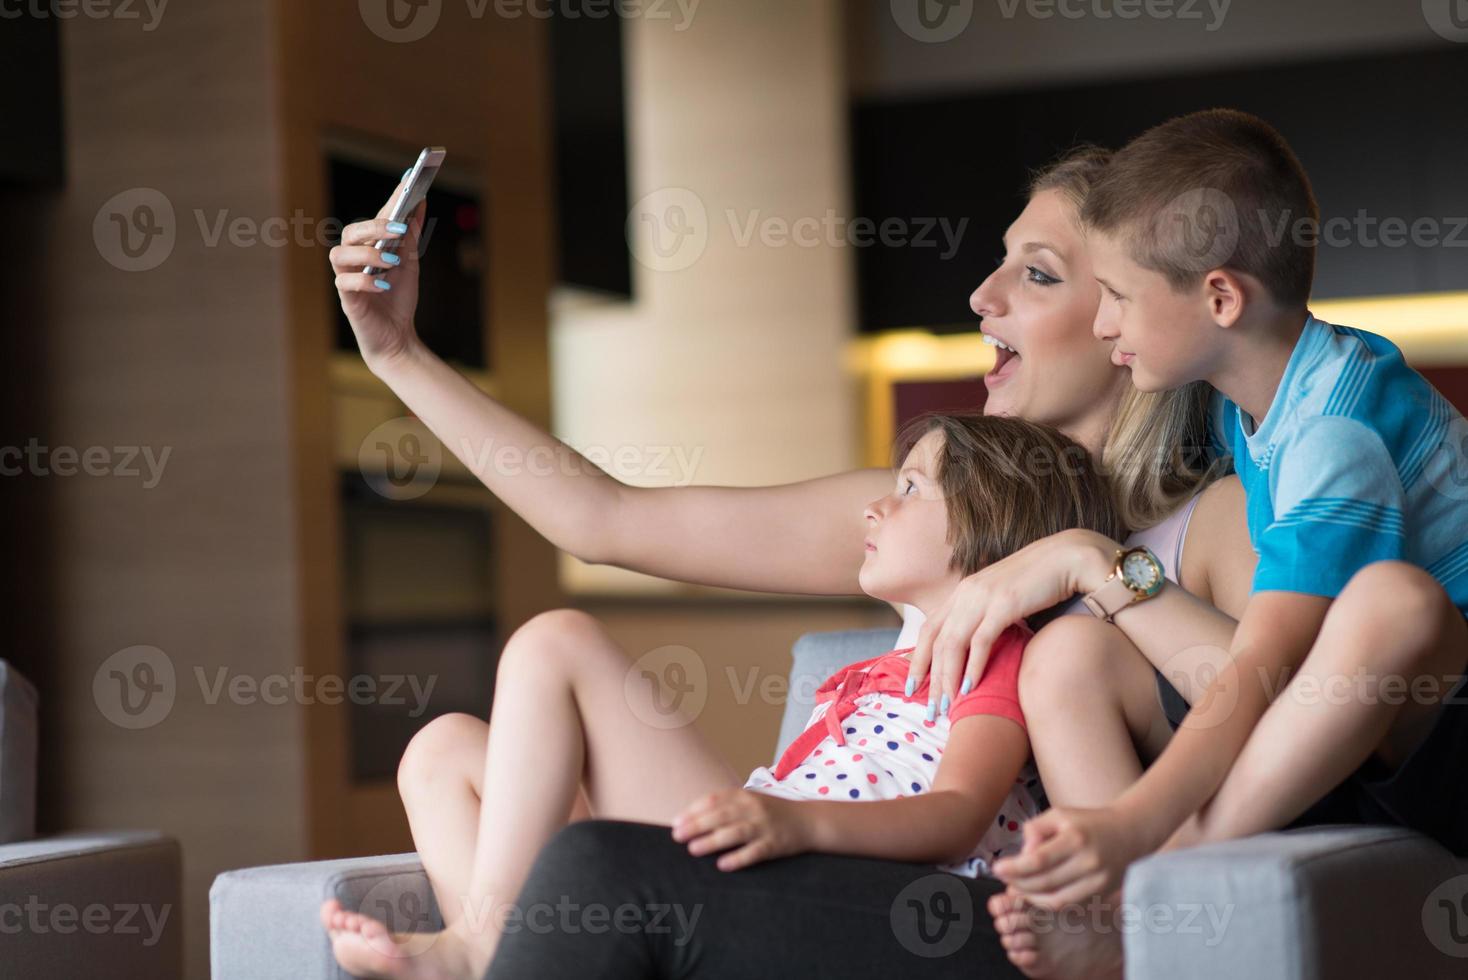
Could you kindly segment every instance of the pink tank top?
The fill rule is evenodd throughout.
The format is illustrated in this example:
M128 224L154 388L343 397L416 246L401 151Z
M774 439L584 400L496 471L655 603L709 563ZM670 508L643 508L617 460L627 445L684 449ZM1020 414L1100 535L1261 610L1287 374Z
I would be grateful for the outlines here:
M1131 534L1123 544L1127 547L1145 546L1150 549L1163 565L1166 577L1175 584L1180 584L1179 574L1186 534L1194 510L1201 495L1200 491L1157 525ZM915 607L905 605L903 626L894 647L900 649L915 645L922 625L925 620L924 614ZM1062 609L1065 614L1091 614L1078 594Z

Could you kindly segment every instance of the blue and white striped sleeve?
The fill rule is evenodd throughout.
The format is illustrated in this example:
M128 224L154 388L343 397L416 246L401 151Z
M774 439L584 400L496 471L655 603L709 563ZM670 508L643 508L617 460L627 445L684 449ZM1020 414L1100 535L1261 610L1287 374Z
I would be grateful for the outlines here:
M1357 570L1374 561L1403 558L1405 551L1403 512L1405 495L1394 461L1378 433L1361 422L1341 416L1308 417L1278 444L1269 467L1273 520L1256 538L1259 559L1253 585L1254 591L1288 591L1335 597Z

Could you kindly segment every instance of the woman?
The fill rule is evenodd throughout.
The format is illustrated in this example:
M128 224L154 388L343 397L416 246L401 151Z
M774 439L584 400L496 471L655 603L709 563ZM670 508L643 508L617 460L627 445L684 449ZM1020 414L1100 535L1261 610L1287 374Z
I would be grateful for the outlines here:
M862 507L885 492L892 475L885 469L855 471L784 486L640 488L624 486L485 395L424 349L411 328L417 288L416 240L421 208L385 290L361 268L385 264L370 242L393 235L383 217L348 227L331 255L341 300L368 366L449 446L461 450L491 441L531 454L555 453L566 464L513 474L479 468L472 451L461 458L492 491L555 545L583 559L690 582L753 590L810 594L858 594L863 551ZM1232 478L1200 490L1208 475L1184 450L1202 444L1203 392L1140 395L1090 330L1099 298L1075 215L1091 178L1105 163L1106 153L1092 148L1068 157L1035 179L1028 204L1006 234L1006 256L971 298L986 333L1004 345L988 378L986 411L1053 424L1108 462L1129 525L1152 529L1155 552L1182 556L1167 572L1190 591L1229 613L1237 613L1248 590L1253 558L1244 535L1243 498ZM456 863L456 855L420 854L444 886L438 897L447 922L463 913L453 896L468 894L476 874L523 882L537 855L498 851L494 807L481 805L486 758L501 749L489 725L468 716L449 715L423 728L404 757L399 780L415 839L453 838L433 828L477 826L479 844L471 867ZM662 846L631 825L561 832L541 856L525 895L554 881L556 867L577 875L590 870L585 844L604 831L642 842L667 862L667 826L685 807L736 778L689 727L657 733L654 766L597 771L594 750L569 815L573 823L589 816L654 825ZM893 882L914 876L912 865L809 854L748 872L778 886L765 895L767 932L782 920L775 897L796 902L814 886L843 881L842 900L875 910L890 907ZM599 658L612 671L628 660L599 624L577 611L557 611L531 619L507 643L500 669L553 671L562 655ZM995 885L976 879L963 884L977 913L968 926L984 940L963 957L916 958L887 939L880 950L831 950L828 944L802 943L785 953L826 957L860 954L868 968L895 954L907 968L972 970L975 955L1002 973L1008 966L981 910ZM920 652L933 654L934 687L952 694L968 648L953 639L975 612L958 602L920 629L916 615L906 617L904 641L918 634ZM549 944L528 929L506 935L494 968L526 970L541 950L574 955L582 966L608 937L583 930ZM1135 647L1126 647L1129 667L1109 706L1149 730L1164 711L1136 708L1153 682L1151 667ZM698 858L683 867L642 865L644 885L687 889L708 859ZM707 918L705 935L677 947L676 955L694 955L718 929L748 926L743 912ZM623 730L603 730L592 737L634 741L644 735L634 717ZM698 904L727 910L728 891ZM802 911L835 910L838 905L818 903Z

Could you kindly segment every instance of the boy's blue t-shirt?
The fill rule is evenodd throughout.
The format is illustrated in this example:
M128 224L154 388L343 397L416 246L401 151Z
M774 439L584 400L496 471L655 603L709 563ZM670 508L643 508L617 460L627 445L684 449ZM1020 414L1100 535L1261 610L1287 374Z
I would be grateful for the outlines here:
M1420 566L1436 578L1459 608L1468 616L1468 422L1405 360L1399 348L1385 338L1361 330L1329 324L1309 316L1264 421L1257 424L1233 402L1216 393L1214 404L1215 437L1232 460L1246 492L1248 528L1258 560L1252 591L1289 591L1335 597L1356 571L1372 561L1395 558Z

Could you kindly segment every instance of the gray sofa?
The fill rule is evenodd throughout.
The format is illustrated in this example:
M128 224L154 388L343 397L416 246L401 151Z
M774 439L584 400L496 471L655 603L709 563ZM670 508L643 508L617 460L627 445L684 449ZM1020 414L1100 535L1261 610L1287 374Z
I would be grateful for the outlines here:
M1383 828L1340 827L1272 834L1143 859L1128 871L1124 894L1130 917L1123 929L1129 980L1172 980L1179 977L1263 980L1267 978L1399 977L1429 980L1468 977L1468 865L1420 835ZM320 903L330 896L388 918L392 929L434 929L440 926L432 895L414 854L249 869L220 875L211 892L212 980L344 980L316 918ZM891 650L896 630L864 630L804 635L795 645L788 702L775 755L804 727L815 687L838 667Z
M36 765L38 744L37 693L8 663L0 660L0 977L39 980L105 977L120 980L178 980L183 976L182 953L181 855L177 841L152 831L90 832L35 838Z

